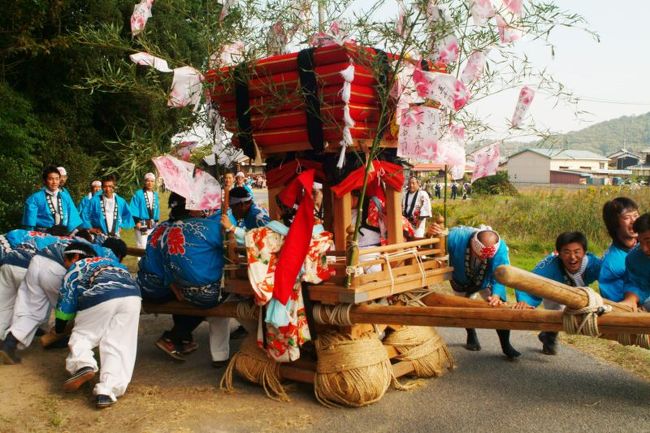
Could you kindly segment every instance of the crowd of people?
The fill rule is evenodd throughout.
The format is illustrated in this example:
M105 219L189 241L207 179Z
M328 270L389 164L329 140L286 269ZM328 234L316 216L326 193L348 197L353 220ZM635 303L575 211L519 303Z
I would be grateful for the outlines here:
M169 198L169 219L160 222L160 199L154 190L155 174L145 174L143 188L135 192L129 204L115 192L115 177L109 176L91 183L89 193L76 206L65 187L66 173L62 167L47 167L43 172L43 187L25 201L22 229L13 230L0 237L0 359L6 364L20 363L19 350L29 346L36 335L53 329L56 334L70 333L65 368L70 374L62 388L72 393L100 373L94 389L96 408L111 407L126 390L132 376L137 350L137 334L141 300L159 304L178 299L200 308L211 308L234 298L223 294L224 236L233 238L239 246L253 246L263 260L249 269L249 277L262 298L270 271L284 239L295 218L314 218L314 224L306 224L314 237L322 236L318 248L325 252L332 237L323 228L323 186L316 182L297 186L292 197L285 195L277 201L282 214L273 222L266 210L255 203L253 193L243 174L225 173L222 187L228 191L228 213L217 210L188 210L184 198L172 192ZM635 201L621 196L604 204L603 219L613 242L601 259L590 253L585 235L575 231L559 234L555 243L556 252L542 259L532 272L569 285L586 286L597 280L603 297L640 309L650 309L650 213L641 215ZM454 267L450 286L458 296L483 298L493 307L506 303L506 288L493 277L497 266L509 263L509 251L504 239L489 227L453 227L447 237L450 265ZM402 199L403 232L409 240L441 234L445 227L432 220L431 199L412 176ZM360 216L356 211L359 194L353 190L353 224L361 217L358 244L361 249L386 243L385 200L382 187L375 185L367 191ZM264 332L275 340L272 356L279 360L294 360L295 342L309 335L305 321L288 326L287 317L294 317L277 304L269 304ZM158 338L155 346L179 363L198 348L192 333L205 318L173 314L173 326ZM241 326L234 318L209 317L209 347L214 368L224 367L229 360L231 333ZM128 250L120 236L121 230L135 228L137 245L145 250L134 277L121 262ZM534 308L543 303L546 309L562 309L561 305L517 291L515 308ZM521 355L510 343L509 330L496 330L504 353L509 360ZM557 354L556 333L539 333L543 353ZM305 191L314 210L313 216L304 216L297 203L292 207L286 200L306 200L299 191ZM466 349L476 351L482 349L475 329L467 329ZM320 282L321 270L314 264L311 281ZM294 304L302 304L300 290L294 291ZM377 265L365 267L365 272L377 272ZM99 347L99 365L92 351ZM286 329L295 329L296 334L286 335Z

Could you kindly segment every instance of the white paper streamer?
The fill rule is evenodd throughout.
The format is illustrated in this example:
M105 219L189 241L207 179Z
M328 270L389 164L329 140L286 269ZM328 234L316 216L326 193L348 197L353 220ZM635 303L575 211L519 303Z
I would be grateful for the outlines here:
M148 53L144 52L139 52L129 56L131 60L136 64L146 66L150 66L161 72L165 72L167 73L172 71L168 66L168 64L166 60L156 57Z
M535 93L534 90L526 86L524 86L520 91L517 104L512 118L512 128L518 128L521 124L534 98Z
M132 35L135 36L141 33L145 28L147 21L152 15L151 10L154 0L143 0L134 6L134 9L130 21Z
M177 108L184 107L191 104L195 105L195 110L197 109L200 101L202 90L202 84L203 76L195 69L188 66L179 68L175 68L172 86L168 101L168 106Z
M481 75L485 67L486 61L486 55L481 51L474 51L470 56L461 75L461 81L467 85L471 84L478 79Z
M337 164L338 169L343 167L345 160L345 156L346 148L353 144L350 128L354 127L355 123L350 114L349 108L349 104L351 93L351 84L354 78L355 67L351 63L349 66L340 72L341 75L345 82L344 83L341 92L341 96L344 103L344 121L343 136L341 142L339 143L341 150Z

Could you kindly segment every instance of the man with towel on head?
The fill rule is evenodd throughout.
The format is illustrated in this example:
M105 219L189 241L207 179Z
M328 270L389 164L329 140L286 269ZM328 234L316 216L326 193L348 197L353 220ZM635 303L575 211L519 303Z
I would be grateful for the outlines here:
M147 238L160 218L160 207L158 194L154 190L155 181L156 179L154 173L147 173L144 177L144 187L136 191L131 200L129 207L135 223L135 232L136 246L142 249L146 249Z
M454 268L452 275L451 285L456 295L471 298L479 296L484 299L493 307L498 307L506 302L506 287L495 279L494 273L497 266L510 264L508 247L498 233L487 226L473 227L458 226L450 229L447 241L450 265ZM496 330L502 349L508 360L513 360L520 356L519 352L512 347L509 341L510 330ZM472 351L481 351L481 346L475 329L468 327L466 349ZM445 229L439 224L433 223L429 231L430 235L440 235Z

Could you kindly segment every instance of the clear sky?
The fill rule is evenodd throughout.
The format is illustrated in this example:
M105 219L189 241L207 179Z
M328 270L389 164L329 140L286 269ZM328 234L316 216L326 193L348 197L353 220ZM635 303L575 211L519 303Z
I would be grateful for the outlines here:
M600 43L588 34L577 29L557 29L551 36L551 41L556 45L555 58L551 56L550 50L541 44L525 38L517 42L517 48L526 54L534 65L541 69L546 66L551 73L574 93L582 99L579 108L590 113L577 120L570 108L562 105L555 107L553 102L542 94L538 94L529 112L539 127L547 127L558 133L581 129L591 124L626 115L635 115L650 112L650 0L555 0L562 8L581 14L587 21L587 27L599 34ZM495 138L505 133L506 119L512 116L518 92L512 90L471 106L496 129ZM389 0L382 11L392 16L397 16L396 1ZM369 0L361 3L374 3Z

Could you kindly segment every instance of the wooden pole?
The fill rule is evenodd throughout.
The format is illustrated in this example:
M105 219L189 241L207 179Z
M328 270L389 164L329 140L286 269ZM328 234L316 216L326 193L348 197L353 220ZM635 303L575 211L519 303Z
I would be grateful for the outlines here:
M532 273L509 265L500 265L495 271L495 277L500 283L542 298L548 299L564 305L571 309L580 309L588 306L588 297L586 293L576 288ZM604 299L604 303L611 306L614 311L623 312L628 312L633 310L629 307Z
M349 316L352 323L387 324L396 324L416 326L438 326L468 328L556 331L563 331L563 313L559 311L535 310L521 310L497 308L422 307L365 305L355 305L351 308ZM645 334L650 333L650 314L644 313L624 313L612 312L599 317L598 321L599 329L602 333L613 334ZM321 313L314 317L323 316L327 319L331 307L321 306Z

